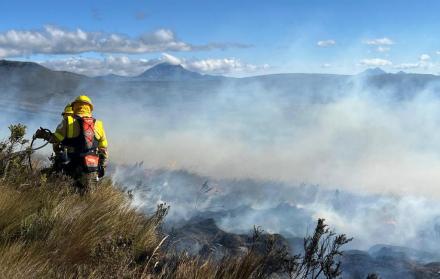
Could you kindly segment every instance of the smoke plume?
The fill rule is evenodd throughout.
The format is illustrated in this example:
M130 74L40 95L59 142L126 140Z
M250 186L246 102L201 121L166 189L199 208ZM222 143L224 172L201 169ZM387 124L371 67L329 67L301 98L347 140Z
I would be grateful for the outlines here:
M438 201L440 194L437 185L440 180L440 135L440 99L437 95L438 84L432 82L423 87L413 84L405 85L406 95L398 87L373 85L364 76L346 77L341 81L326 83L324 77L311 82L300 76L309 87L280 86L278 76L272 80L253 78L232 82L185 84L156 84L135 88L129 84L121 83L88 88L95 102L95 116L103 121L109 138L111 162L115 168L114 180L123 187L133 189L135 205L149 211L159 202L166 202L171 205L170 218L175 221L187 220L204 212L215 217L223 228L236 231L247 230L257 223L270 231L299 236L304 234L316 218L324 217L333 228L355 237L355 246L364 247L376 243L430 246L438 238ZM53 128L57 121L51 105L28 121L32 128L43 123ZM196 174L183 176L174 170L180 169ZM208 192L204 193L202 186L206 179L209 183ZM20 113L8 113L14 118L19 118ZM59 102L56 109L61 111L63 107ZM137 161L144 164L133 166Z

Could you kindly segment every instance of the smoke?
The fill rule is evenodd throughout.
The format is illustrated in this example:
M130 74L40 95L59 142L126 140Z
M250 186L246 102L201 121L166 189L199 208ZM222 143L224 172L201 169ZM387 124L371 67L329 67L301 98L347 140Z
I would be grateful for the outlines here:
M387 243L435 249L433 243L438 241L438 215L440 152L440 100L437 95L438 84L424 81L388 82L379 85L366 76L348 77L317 76L313 78L301 75L246 79L221 82L198 82L152 83L144 86L121 82L96 85L84 84L81 88L88 87L95 103L95 116L103 121L108 134L111 163L117 165L113 178L120 185L134 190L134 205L144 210L153 210L158 202L166 202L171 205L170 221L177 222L201 215L214 217L222 228L239 232L248 230L256 223L271 232L279 232L293 236L303 236L317 218L324 217L332 227L355 238L355 246L364 248L375 243ZM57 121L48 118L42 113L32 119L33 123L43 122L54 128ZM199 175L191 175L171 170L183 169ZM144 162L134 167L134 162Z
M303 183L334 187L358 193L384 193L438 197L437 183L440 179L439 138L440 101L429 88L417 93L416 97L406 100L396 100L384 91L375 92L371 90L354 88L343 96L328 102L317 102L312 99L300 100L294 96L279 96L255 83L244 88L228 87L215 91L209 96L199 94L182 99L178 93L168 92L158 100L130 101L125 94L123 99L111 98L108 105L102 102L98 114L108 123L112 157L115 162L126 163L144 161L146 168L163 168L175 163L176 167L216 178L249 178L269 180L278 180L295 184ZM115 95L106 91L107 96Z
M146 170L142 164L126 166L118 166L113 176L115 181L134 193L133 205L143 211L153 212L157 204L165 203L172 205L166 222L171 226L178 226L193 218L213 218L222 229L237 233L246 233L256 224L271 233L281 233L287 237L302 237L312 231L317 218L325 218L327 223L336 231L356 238L350 244L350 248L367 249L373 245L381 243L405 246L437 253L440 234L440 219L438 202L433 199L409 196L383 195L359 195L345 191L331 190L315 185L297 185L271 181L216 179L201 176L181 170Z
M326 218L329 224L338 231L355 237L354 247L366 248L376 243L403 245L432 250L438 239L437 189L440 142L438 137L440 104L436 92L436 83L422 88L410 87L411 96L390 87L379 88L360 78L348 81L347 91L339 92L327 86L318 95L294 90L282 92L282 88L268 88L266 83L251 82L244 85L231 84L205 92L192 92L179 99L182 93L174 87L157 98L135 103L126 100L114 102L111 116L102 111L103 118L111 119L112 126L125 128L108 130L113 143L112 156L116 161L129 164L142 161L141 175L118 170L113 178L125 185L137 185L135 192L135 204L145 210L152 210L158 202L166 202L171 205L170 220L176 223L199 215L215 217L220 226L228 231L244 232L256 224L271 232L281 232L287 235L302 236L311 229L316 218ZM185 169L206 177L185 180L174 172L152 173L145 176L143 169ZM199 197L205 179L213 183L215 191ZM300 184L320 186L316 188L298 188ZM134 177L140 180L133 184L128 181ZM127 108L136 115L126 114ZM334 190L340 189L338 198Z

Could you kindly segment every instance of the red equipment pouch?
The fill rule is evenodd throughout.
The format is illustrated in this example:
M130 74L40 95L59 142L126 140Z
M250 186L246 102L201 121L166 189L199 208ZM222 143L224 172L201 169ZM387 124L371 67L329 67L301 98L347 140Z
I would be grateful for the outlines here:
M91 172L98 171L99 161L99 156L94 154L84 155L84 165L87 171Z

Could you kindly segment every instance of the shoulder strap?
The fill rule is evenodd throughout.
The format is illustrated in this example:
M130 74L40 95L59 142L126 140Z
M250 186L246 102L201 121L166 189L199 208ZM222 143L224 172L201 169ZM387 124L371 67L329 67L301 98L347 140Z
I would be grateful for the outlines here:
M73 133L74 127L73 129L74 123L74 118L71 116L67 116L66 121L67 126L66 127L66 137L69 138L73 138Z

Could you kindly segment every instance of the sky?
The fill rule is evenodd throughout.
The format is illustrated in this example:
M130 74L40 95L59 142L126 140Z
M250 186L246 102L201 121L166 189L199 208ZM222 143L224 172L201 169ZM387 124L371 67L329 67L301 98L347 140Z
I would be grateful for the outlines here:
M181 64L188 69L204 73L237 76L291 72L353 74L372 67L379 67L390 72L402 71L435 74L440 74L440 36L436 35L440 26L437 12L440 8L440 2L434 1L321 0L232 1L192 0L59 1L9 1L1 0L0 5L2 16L0 23L0 59L35 61L55 70L67 70L93 76L107 74L136 75L155 64L162 62Z

